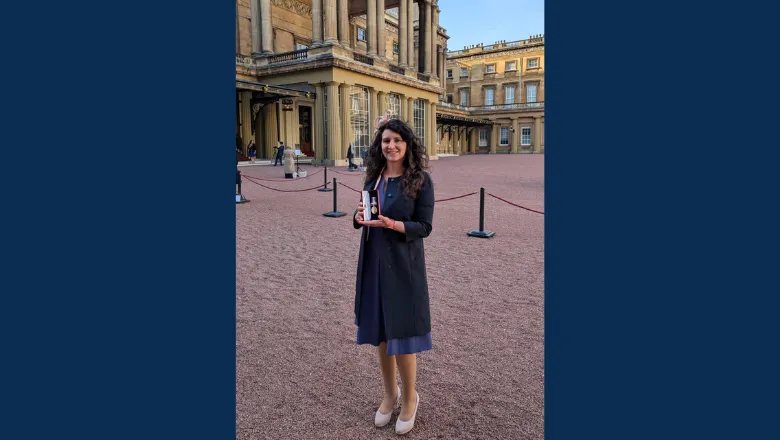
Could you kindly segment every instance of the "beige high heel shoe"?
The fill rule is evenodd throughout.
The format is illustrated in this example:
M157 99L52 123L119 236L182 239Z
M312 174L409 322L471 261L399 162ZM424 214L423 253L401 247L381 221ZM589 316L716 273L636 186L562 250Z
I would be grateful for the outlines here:
M388 424L392 417L393 410L399 406L400 402L401 392L400 387L397 386L397 397L396 402L393 408L388 414L384 414L377 410L375 416L375 427L382 427Z
M414 412L412 418L408 421L402 421L399 416L396 423L396 434L402 435L407 433L413 429L414 425L417 411L419 407L419 393L416 393L416 404Z

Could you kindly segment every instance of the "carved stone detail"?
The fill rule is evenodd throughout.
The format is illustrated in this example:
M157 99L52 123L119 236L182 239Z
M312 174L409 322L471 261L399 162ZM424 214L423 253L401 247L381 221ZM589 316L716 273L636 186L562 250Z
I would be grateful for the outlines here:
M271 0L271 4L278 7L288 10L302 16L312 18L312 8L311 6L297 0Z

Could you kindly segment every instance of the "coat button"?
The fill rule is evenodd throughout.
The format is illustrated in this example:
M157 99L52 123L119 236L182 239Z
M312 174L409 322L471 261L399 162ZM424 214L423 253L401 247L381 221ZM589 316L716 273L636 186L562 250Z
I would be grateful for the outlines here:
M388 197L392 197L392 194L388 194Z

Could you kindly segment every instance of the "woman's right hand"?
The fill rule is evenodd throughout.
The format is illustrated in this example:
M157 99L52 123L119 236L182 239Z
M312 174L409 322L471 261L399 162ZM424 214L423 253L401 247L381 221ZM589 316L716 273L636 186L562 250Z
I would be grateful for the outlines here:
M355 216L355 220L359 223L359 222L363 221L364 206L362 200L361 200L358 205L358 211Z

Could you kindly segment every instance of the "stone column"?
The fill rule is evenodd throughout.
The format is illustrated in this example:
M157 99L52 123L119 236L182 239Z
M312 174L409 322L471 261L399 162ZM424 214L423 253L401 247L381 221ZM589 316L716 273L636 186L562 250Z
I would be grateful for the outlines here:
M428 109L426 117L429 123L428 125L429 129L426 134L426 135L429 140L430 152L429 154L433 157L438 157L435 145L436 145L436 139L435 135L436 125L436 101L431 101L433 102L428 102Z
M418 64L414 58L414 21L413 0L400 0L408 2L407 13L408 11L407 20L407 64L409 68L412 68Z
M512 144L512 153L518 153L519 149L520 139L520 134L519 122L516 116L512 120L512 127L514 131L513 135Z
M251 0L250 8L251 12L250 22L251 26L251 50L253 55L260 54L262 50L261 45L261 22L259 0Z
M312 45L314 46L318 46L322 44L324 39L323 34L323 0L312 0L312 24L313 28Z
M439 59L438 61L438 56L439 52L437 47L438 37L438 15L439 11L438 6L432 6L432 22L430 30L431 36L431 72L432 76L438 78L438 74L437 70Z
M424 44L420 46L424 49L425 58L424 56L424 73L428 75L432 75L433 62L432 55L435 52L431 50L433 42L432 21L432 9L431 0L425 0L425 35Z
M367 0L366 28L367 27L366 33L367 41L367 54L370 56L377 56L377 41L376 18L376 4L375 0Z
M315 158L320 161L327 159L325 158L324 116L324 103L326 90L324 84L316 84L315 87L316 99L314 105L314 130L313 143L315 150Z
M446 83L445 62L444 63L445 56L444 47L440 48L438 53L437 60L439 67L438 69L440 73L439 78L440 76L440 86L443 90L442 95L446 98Z
M341 144L340 139L340 122L341 120L338 109L338 90L339 84L335 82L327 82L327 91L328 107L327 124L328 150L327 158L329 163L333 162L337 156L336 152Z
M386 93L380 91L380 92L377 93L378 105L378 115L383 117L386 113L387 109L387 97Z
M370 135L369 138L369 146L373 142L374 136L374 122L379 114L378 98L378 94L377 90L372 88L373 89L369 89L369 97L370 101L369 108L369 131Z
M386 51L385 12L385 0L376 0L377 3L376 8L376 18L377 40L377 52L379 57L383 59L387 57Z
M264 157L273 159L273 147L278 145L278 136L276 128L277 118L276 107L275 103L271 103L266 105L261 112L263 115L263 126L265 127L264 134Z
M353 139L351 124L350 97L349 93L351 88L350 84L341 84L340 88L341 92L341 108L340 112L341 118L341 141L342 147L340 155L337 155L336 160L346 160L347 150Z
M350 40L350 29L348 15L348 7L349 3L348 0L338 0L338 31L339 41L342 46L347 48L351 47Z
M414 98L408 96L407 101L407 117L406 121L410 126L413 130L414 128L414 119L413 115L414 107Z
M457 133L457 128L456 126L454 131L451 126L449 137L449 141L447 145L447 151L445 151L449 154L451 154L454 152L455 148Z
M400 106L398 118L406 122L407 118L406 114L407 112L406 99L405 95L399 95L399 106Z
M497 124L493 125L493 129L491 134L490 145L490 153L494 155L497 151L497 147L499 138L499 125L496 123Z
M248 153L246 147L251 139L252 139L251 134L252 133L251 124L252 119L251 103L252 92L241 92L241 136L243 141L242 150L246 156Z
M260 8L262 36L262 54L270 55L274 53L273 48L273 33L271 17L271 5L270 0L260 0Z
M536 153L541 153L541 116L534 116L533 140L533 148Z
M404 68L408 66L408 24L409 26L408 17L409 13L408 8L408 0L400 0L399 5L399 67Z
M478 146L478 141L479 127L473 127L471 130L470 135L468 153L472 154L476 153Z
M336 4L337 0L324 0L325 18L325 26L324 37L326 43L331 45L338 44L337 29L337 9Z

